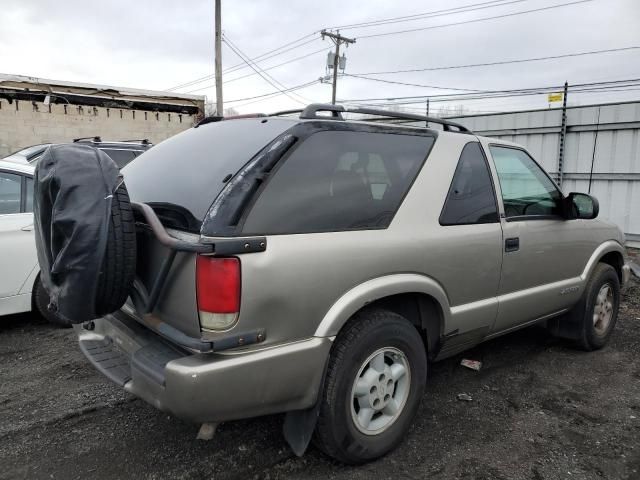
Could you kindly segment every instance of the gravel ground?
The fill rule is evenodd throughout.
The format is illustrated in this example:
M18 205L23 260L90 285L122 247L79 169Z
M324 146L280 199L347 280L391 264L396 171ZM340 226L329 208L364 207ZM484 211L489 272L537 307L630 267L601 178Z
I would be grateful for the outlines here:
M56 329L31 315L4 317L0 325L0 479L29 478L85 479L89 478L192 479L368 478L463 479L640 479L640 283L635 280L624 298L616 330L608 347L592 354L573 350L561 341L549 337L541 327L533 327L480 345L463 356L484 361L480 373L458 366L462 355L430 366L428 387L419 414L405 442L394 452L376 462L356 468L337 464L312 447L302 459L292 456L281 435L281 415L223 424L212 441L196 441L197 426L175 419L130 396L103 378L82 357L71 330ZM456 401L457 393L468 393L474 399L470 402Z

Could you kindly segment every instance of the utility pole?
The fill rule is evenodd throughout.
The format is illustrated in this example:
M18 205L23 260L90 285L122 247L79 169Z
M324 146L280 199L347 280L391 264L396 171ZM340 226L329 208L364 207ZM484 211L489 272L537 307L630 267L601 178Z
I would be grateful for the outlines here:
M215 74L216 96L216 113L219 117L223 115L223 98L222 75L221 44L222 31L221 28L221 0L215 0Z
M567 104L568 86L568 82L565 82L564 86L563 95L562 115L560 136L559 140L558 163L558 185L562 190L564 171L564 156L565 144L567 125Z
M339 63L339 53L340 45L344 43L347 44L352 44L357 41L340 35L338 30L336 33L327 32L324 28L321 32L321 36L323 40L327 37L331 38L336 47L334 56L333 67L332 104L336 104L336 97L337 79Z
M427 98L426 103L426 117L429 117L430 111L430 102L429 98ZM427 121L429 120L425 121L425 127L428 128L429 126L429 122Z

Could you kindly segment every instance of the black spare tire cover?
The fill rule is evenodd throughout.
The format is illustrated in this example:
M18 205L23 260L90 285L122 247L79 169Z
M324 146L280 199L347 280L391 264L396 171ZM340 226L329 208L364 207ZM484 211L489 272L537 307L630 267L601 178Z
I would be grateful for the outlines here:
M42 282L50 297L49 308L71 323L79 323L96 318L119 309L124 303L132 286L135 274L135 224L127 193L116 163L104 152L87 145L70 144L50 146L37 164L34 179L34 222L38 260L40 265Z

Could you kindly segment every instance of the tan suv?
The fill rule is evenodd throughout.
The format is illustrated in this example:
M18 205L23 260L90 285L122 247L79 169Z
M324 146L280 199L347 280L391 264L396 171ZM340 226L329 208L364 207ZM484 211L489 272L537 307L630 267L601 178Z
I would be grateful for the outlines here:
M598 202L586 193L564 195L524 148L511 143L477 136L460 125L442 120L376 110L314 104L298 113L205 122L154 147L122 170L132 206L120 181L109 182L106 193L96 187L96 199L114 194L107 249L95 248L103 267L88 270L85 282L117 282L121 309L96 308L96 321L77 313L80 300L67 301L77 276L66 279L60 261L47 286L57 292L51 307L74 318L83 352L98 369L129 391L160 409L194 422L206 424L286 411L284 434L296 453L302 454L312 436L320 449L345 463L362 463L384 455L401 442L413 419L426 386L428 362L448 357L488 339L540 322L586 351L604 347L616 322L621 286L629 276L620 229L598 219ZM44 216L39 227L41 262L54 264L61 246L73 247L73 237L54 245L45 232L56 230L56 222ZM37 188L43 193L47 169L44 161ZM36 192L42 215L49 208ZM103 302L108 290L98 288ZM423 128L425 120L438 129Z

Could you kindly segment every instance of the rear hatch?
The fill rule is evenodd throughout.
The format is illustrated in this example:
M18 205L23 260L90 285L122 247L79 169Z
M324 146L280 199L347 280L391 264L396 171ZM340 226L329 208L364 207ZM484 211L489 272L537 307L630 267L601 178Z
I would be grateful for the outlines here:
M223 121L201 125L177 135L157 145L125 167L122 171L132 202L146 203L152 208L169 234L182 240L196 242L200 241L200 227L213 202L229 180L266 145L295 124L295 120L276 118L254 118ZM180 252L175 255L154 307L150 312L144 313L129 300L123 310L166 336L183 337L184 342L197 341L208 335L201 326L203 314L198 307L196 262L202 279L211 274L220 275L226 289L234 274L233 266L216 262L197 262L198 253ZM171 250L161 244L142 217L137 215L137 265L135 290L148 296L161 275L163 264L172 255ZM217 295L218 304L229 309L231 304ZM213 300L201 298L201 303Z

